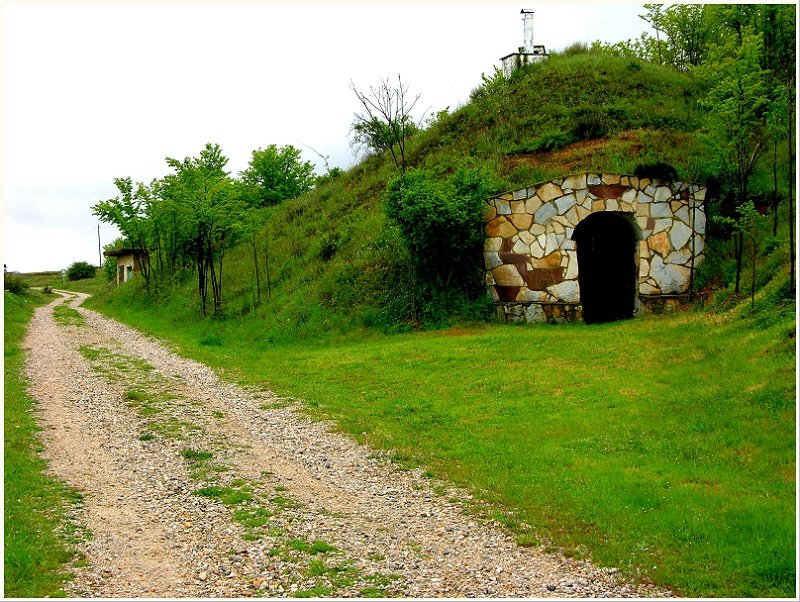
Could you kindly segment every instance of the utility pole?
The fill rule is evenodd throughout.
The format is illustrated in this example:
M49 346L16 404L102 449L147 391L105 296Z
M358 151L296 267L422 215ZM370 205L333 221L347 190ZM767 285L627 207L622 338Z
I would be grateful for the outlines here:
M102 267L102 255L101 251L100 232L100 227L98 223L97 227L98 243L99 266L100 267Z

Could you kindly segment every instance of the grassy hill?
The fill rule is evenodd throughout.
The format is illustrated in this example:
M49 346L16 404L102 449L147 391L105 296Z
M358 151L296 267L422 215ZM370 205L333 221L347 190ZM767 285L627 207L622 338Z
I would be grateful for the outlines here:
M664 161L674 166L682 179L705 180L704 149L694 134L698 128L695 85L689 77L649 63L588 53L552 57L549 61L522 70L509 80L497 76L485 79L465 105L450 113L442 114L408 143L409 166L424 168L445 178L466 161L492 175L497 192L525 186L555 176L582 170L632 172L637 165ZM341 176L300 197L273 208L266 228L259 234L257 257L262 270L268 257L269 276L261 274L261 293L258 308L252 247L246 244L232 251L226 259L223 299L226 315L260 322L259 330L272 340L349 331L362 327L397 328L397 317L390 308L405 284L398 277L401 256L399 234L388 225L380 201L387 181L397 172L389 156L370 156ZM189 277L178 289L164 290L147 302L167 304L178 322L197 316L196 283ZM124 287L110 299L127 305L130 288Z

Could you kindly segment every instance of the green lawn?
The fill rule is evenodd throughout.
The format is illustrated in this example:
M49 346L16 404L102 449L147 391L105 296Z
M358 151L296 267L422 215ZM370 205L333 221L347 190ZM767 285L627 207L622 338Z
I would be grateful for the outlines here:
M68 566L74 555L69 542L71 527L64 517L69 504L79 502L80 496L42 473L47 465L36 453L41 446L35 435L38 429L31 413L32 401L25 391L26 384L23 373L24 355L21 344L29 320L35 307L49 301L48 297L34 290L20 296L4 292L4 595L8 597L48 597L63 596L62 585L67 576Z
M795 367L793 310L774 320L690 313L604 325L499 326L391 336L370 334L294 344L273 344L257 331L258 321L202 322L178 327L166 311L137 310L131 303L120 303L109 310L144 330L173 342L184 354L200 359L234 379L272 388L280 394L303 399L313 415L332 418L359 441L392 450L398 461L423 465L432 474L466 486L487 503L489 513L504 521L522 543L550 542L603 564L620 567L626 574L673 587L679 594L695 596L793 596L795 591Z

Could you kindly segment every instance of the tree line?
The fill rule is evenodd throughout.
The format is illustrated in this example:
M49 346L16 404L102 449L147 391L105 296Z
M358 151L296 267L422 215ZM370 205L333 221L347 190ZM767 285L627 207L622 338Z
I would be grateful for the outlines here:
M118 178L114 181L119 193L116 197L96 203L91 210L100 220L118 226L123 238L110 245L134 249L140 273L148 291L165 282L184 279L189 274L196 275L201 312L206 317L210 306L215 314L221 313L225 254L228 250L244 242L251 244L259 294L260 290L259 248L257 234L266 219L265 209L286 199L296 197L310 190L317 180L312 163L302 160L300 151L291 145L280 147L274 145L254 150L247 168L234 177L225 169L228 162L219 145L208 143L196 157L165 158L171 172L148 183L134 182L129 178Z
M705 93L700 102L704 115L703 137L709 148L709 167L719 188L716 201L717 226L733 240L736 263L735 292L739 294L745 239L755 240L754 233L760 221L754 217L752 178L759 162L766 157L771 162L772 188L765 196L773 216L772 235L777 235L780 205L788 203L791 285L794 289L795 267L794 195L796 76L796 6L783 4L645 4L645 14L640 16L657 32L655 36L644 33L637 39L612 44L594 43L593 49L644 60L692 73ZM788 149L784 167L778 164L779 147L784 141ZM786 194L780 192L778 171L784 171Z

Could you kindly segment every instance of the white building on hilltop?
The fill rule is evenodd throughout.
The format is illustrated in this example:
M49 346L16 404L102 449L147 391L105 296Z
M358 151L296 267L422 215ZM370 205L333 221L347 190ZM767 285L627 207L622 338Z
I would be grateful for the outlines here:
M523 16L524 32L524 45L518 48L518 52L510 54L501 58L503 71L505 77L510 77L513 72L525 65L535 62L546 60L549 56L546 51L544 45L534 45L533 40L533 17L534 11L525 9L520 12Z

